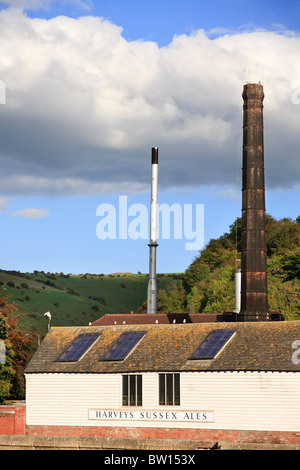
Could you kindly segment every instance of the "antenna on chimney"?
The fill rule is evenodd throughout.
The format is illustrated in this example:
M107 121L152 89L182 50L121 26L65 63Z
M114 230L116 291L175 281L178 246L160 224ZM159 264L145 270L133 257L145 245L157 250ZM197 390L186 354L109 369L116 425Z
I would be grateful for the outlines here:
M158 172L158 147L152 148L151 173L152 171L151 180L151 205L150 228L150 242L148 245L150 248L149 273L147 305L147 313L153 314L157 314L157 298L156 275L156 247L158 246L157 241L157 194Z

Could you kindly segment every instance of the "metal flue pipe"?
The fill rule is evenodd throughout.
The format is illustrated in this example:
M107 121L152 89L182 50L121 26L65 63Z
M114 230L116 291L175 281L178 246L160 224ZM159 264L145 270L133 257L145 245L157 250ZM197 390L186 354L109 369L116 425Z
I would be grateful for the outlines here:
M235 274L235 308L233 311L233 313L238 313L240 312L241 302L241 269L236 269Z
M157 196L158 174L158 147L152 148L151 163L151 204L150 227L150 242L148 245L150 249L149 258L149 276L147 296L147 313L153 314L157 314L157 297L156 274L156 249L158 245L157 242Z

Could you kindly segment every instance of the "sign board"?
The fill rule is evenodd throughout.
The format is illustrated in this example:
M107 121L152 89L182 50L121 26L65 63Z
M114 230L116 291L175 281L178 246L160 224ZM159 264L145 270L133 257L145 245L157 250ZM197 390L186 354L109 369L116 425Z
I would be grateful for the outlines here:
M196 411L158 410L131 410L95 409L88 409L88 418L91 420L100 420L133 421L156 422L160 421L179 422L214 422L214 411Z

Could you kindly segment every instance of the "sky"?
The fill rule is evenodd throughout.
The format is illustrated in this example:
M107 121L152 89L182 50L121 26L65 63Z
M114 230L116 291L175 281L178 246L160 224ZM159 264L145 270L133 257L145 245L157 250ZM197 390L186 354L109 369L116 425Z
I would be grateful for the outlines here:
M101 0L12 0L0 3L0 169L0 269L30 272L36 270L48 272L81 273L148 272L151 163L151 147L159 147L158 204L176 215L161 219L157 252L157 272L183 272L210 240L223 234L241 213L242 121L242 90L246 83L262 83L264 90L264 126L266 197L266 211L277 219L288 217L295 219L300 213L300 132L300 1L256 0Z

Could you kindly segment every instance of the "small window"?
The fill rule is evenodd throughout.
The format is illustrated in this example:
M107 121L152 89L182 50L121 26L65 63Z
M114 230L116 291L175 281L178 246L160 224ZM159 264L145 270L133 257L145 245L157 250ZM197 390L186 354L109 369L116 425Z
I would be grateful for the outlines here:
M123 395L122 402L123 406L142 406L142 375L123 375Z
M100 333L87 333L85 334L81 334L76 337L67 348L64 352L59 355L55 362L77 362L89 349L98 338L100 335Z
M225 330L221 329L217 329L219 330L214 330L209 333L205 339L194 352L188 359L194 360L201 359L214 359L223 349L226 345L232 338L235 334L235 331L230 329Z
M180 376L179 372L174 374L159 374L159 405L180 405Z
M124 360L146 333L143 331L132 331L128 332L123 332L119 337L104 354L100 359L100 361L119 361Z

